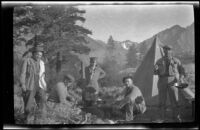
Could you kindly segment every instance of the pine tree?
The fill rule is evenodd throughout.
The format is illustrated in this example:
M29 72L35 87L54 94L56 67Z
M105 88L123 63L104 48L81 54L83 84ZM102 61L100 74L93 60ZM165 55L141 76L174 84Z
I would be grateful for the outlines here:
M85 37L93 32L77 24L77 21L85 22L85 18L82 16L85 12L84 10L80 10L72 6L61 5L57 6L52 6L45 5L43 6L19 6L14 8L13 19L13 33L14 49L15 46L23 48L24 47L28 49L36 43L43 43L44 45L45 55L48 62L48 66L52 69L53 68L60 70L58 64L62 64L71 60L76 56L72 54L72 52L81 54L85 53L89 53L90 49L83 44L87 44ZM62 60L57 60L57 55L58 51L62 57ZM17 54L21 52L21 50L13 50Z
M127 66L135 68L136 67L138 62L137 55L137 49L135 45L136 44L132 44L132 45L129 50L127 54L127 62L128 60Z
M141 54L144 55L145 55L148 49L148 47L146 43L144 42L142 43L140 43L140 49L139 49Z
M109 51L110 51L114 50L115 46L115 41L114 41L112 36L110 34L110 36L107 42L108 47Z

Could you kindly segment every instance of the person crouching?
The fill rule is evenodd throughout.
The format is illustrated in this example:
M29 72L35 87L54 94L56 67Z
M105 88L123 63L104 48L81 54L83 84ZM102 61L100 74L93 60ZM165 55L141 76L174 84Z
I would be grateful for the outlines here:
M116 104L116 108L121 110L124 114L125 112L125 120L128 121L132 121L136 115L141 114L142 114L146 111L146 107L144 99L142 94L139 88L133 84L133 81L131 76L128 76L123 78L123 82L125 86L124 90L119 94L117 94L117 96L122 95L124 98L121 100Z
M65 104L67 103L67 99L66 101L68 94L68 89L72 84L73 86L74 81L74 77L72 77L72 76L68 74L69 75L65 75L62 80L62 81L57 82L57 83L52 89L47 100L48 101L52 102L53 104L54 102L54 107L59 104Z

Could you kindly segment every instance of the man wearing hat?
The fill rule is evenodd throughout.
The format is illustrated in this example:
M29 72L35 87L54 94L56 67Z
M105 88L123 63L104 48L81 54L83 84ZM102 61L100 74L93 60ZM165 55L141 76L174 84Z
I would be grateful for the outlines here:
M43 119L45 115L45 97L46 83L44 79L45 77L45 67L44 63L41 59L43 55L43 47L39 45L35 45L32 49L31 51L32 53L32 57L28 57L24 59L22 67L22 69L20 77L20 81L23 92L24 105L25 105L24 113L26 120L27 124L28 122L28 120L32 114L32 109L34 106L34 98L39 109L40 116L41 114Z
M96 96L97 94L98 96L99 91L99 87L98 80L104 77L105 77L106 73L97 65L97 57L90 57L90 65L85 68L85 73L86 83L86 87L91 87L96 91L94 92ZM84 96L83 95L83 100L85 100ZM84 91L83 92L84 94Z
M154 74L159 76L158 84L159 100L159 106L161 110L161 120L158 122L163 122L165 119L165 113L167 97L167 94L169 94L170 102L172 107L173 121L176 122L181 122L181 119L179 114L178 95L178 88L174 85L178 82L183 82L184 74L185 76L185 71L179 59L176 58L172 56L172 47L167 45L163 46L164 55L162 58L158 59L155 65Z

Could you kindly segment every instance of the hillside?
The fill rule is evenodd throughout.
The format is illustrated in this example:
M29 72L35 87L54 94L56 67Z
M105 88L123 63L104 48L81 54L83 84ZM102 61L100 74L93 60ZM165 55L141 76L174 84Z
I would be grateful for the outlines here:
M106 46L106 45L103 41L97 40L95 40L89 37L86 37L86 39L88 42L89 43L85 45L91 49L91 50L89 54L89 57L96 56L94 57L98 57L98 61L101 63L102 63L105 56Z
M140 48L140 51L144 51L146 52L149 47L150 47L152 42L156 35L158 36L161 41L164 45L171 45L173 48L175 56L176 55L180 55L185 54L194 55L194 23L189 26L185 28L182 27L178 25L175 25L158 33L154 35L150 38L145 40L139 44ZM146 45L145 50L141 50L144 49L144 45L145 47Z
M181 35L177 41L178 44L180 45L181 49L190 54L194 54L194 23L192 24L185 29L185 30Z
M84 64L88 65L89 63L89 57L98 57L98 62L102 63L105 56L106 49L106 45L103 41L99 40L92 39L91 37L85 37L85 38L87 42L88 43L83 45L86 46L89 48L90 48L90 50L89 54L74 54L77 55L82 62L84 62Z
M130 41L131 40L122 41L118 41L114 40L115 47L111 54L111 52L110 52L105 48L107 48L107 44L100 40L96 40L91 38L92 37L86 37L86 40L89 42L85 45L91 49L91 50L89 54L90 55L79 55L79 58L83 60L86 60L86 65L89 61L88 62L89 58L89 57L94 56L98 57L98 61L99 63L103 63L104 59L106 55L113 55L113 56L117 57L118 61L119 64L124 65L126 61L126 55L128 51L128 50L132 44L138 45L138 43Z
M85 60L88 65L89 61L89 56L94 56L98 57L98 61L101 65L102 64L104 63L105 57L109 58L111 54L113 59L117 59L117 64L118 64L124 68L127 62L127 54L129 50L129 49L133 44L137 47L138 52L144 55L151 45L156 35L157 36L158 36L161 41L164 45L171 45L173 48L174 55L179 58L183 63L187 63L194 62L194 23L189 26L185 28L178 25L175 25L164 30L156 34L140 43L137 43L129 40L121 41L117 41L113 39L115 48L111 51L107 49L108 45L102 41L93 39L89 37L86 38L88 42L89 43L85 46L90 47L91 51L88 55L83 55L79 56L84 62Z

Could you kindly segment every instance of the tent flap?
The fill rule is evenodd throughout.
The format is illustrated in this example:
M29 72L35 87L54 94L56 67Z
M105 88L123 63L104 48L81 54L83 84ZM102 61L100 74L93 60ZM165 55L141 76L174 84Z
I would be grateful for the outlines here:
M155 62L160 58L161 58L163 54L162 51L162 47L161 49L160 45L163 45L158 38L159 37L155 37L151 46L148 51L144 57L144 58L140 65L136 71L133 80L134 80L134 84L139 87L142 92L143 95L146 101L146 104L151 105L156 105L158 100L158 90L157 86L158 76L153 74L154 66Z

